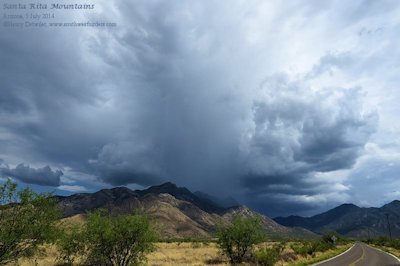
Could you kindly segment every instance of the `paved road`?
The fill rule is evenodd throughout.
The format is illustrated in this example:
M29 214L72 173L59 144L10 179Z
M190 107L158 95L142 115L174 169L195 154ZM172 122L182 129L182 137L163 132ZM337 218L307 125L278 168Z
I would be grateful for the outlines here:
M356 243L350 250L335 258L334 259L317 264L315 265L322 266L383 266L400 265L400 261L394 257L382 251L373 248L365 244L361 243Z

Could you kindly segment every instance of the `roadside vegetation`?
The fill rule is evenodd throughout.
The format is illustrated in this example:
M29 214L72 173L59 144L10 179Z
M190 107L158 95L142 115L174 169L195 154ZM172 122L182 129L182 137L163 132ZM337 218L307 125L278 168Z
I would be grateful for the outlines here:
M218 246L224 255L225 255L229 258L231 263L235 264L243 262L251 253L254 246L255 245L265 241L265 235L262 228L261 221L258 217L244 218L238 217L234 217L232 223L227 225L221 224L218 226L216 235L217 239Z
M105 210L100 209L88 214L84 223L75 223L68 221L61 221L61 214L53 195L36 193L29 189L18 190L16 184L9 180L0 186L0 265L101 265L126 266L147 264L152 265L262 265L266 266L279 265L308 265L338 254L342 252L350 246L349 241L335 233L327 233L318 239L298 241L292 240L274 241L263 232L262 220L258 217L234 217L231 223L222 222L216 227L215 238L207 239L165 239L161 241L149 219L144 215L131 214L117 215L112 215ZM395 241L393 245L399 244Z
M371 238L367 239L365 242L368 244L385 247L388 247L398 249L400 250L400 239L391 239L388 237L381 236L383 237Z
M98 210L88 215L86 223L82 226L72 224L68 225L60 224L61 212L51 194L38 194L29 189L17 191L17 184L8 179L0 188L0 265L5 265L11 263L17 263L22 258L30 258L37 257L46 252L46 247L56 246L57 252L55 264L62 265L71 265L78 264L83 265L126 266L143 264L147 259L146 255L155 249L156 234L147 217L133 214L126 215L112 216L105 210Z
M220 226L217 230L217 244L223 254L227 256L232 264L247 262L251 264L264 265L266 266L275 265L278 261L286 263L293 262L293 265L306 265L317 262L338 254L342 252L350 246L351 241L341 236L335 232L328 232L324 234L318 239L289 242L284 241L272 243L268 245L262 244L267 242L268 240L263 232L262 227L261 220L256 217L247 218L235 217L231 224Z
M377 248L381 249L398 257L400 257L400 239L390 239L389 237L381 236L382 237L370 238L365 241L365 243L366 243Z
M155 250L155 243L157 239L156 233L146 216L133 214L112 216L105 210L100 209L88 215L86 223L82 226L71 225L64 227L59 236L57 243L59 254L57 261L59 265L103 265L120 266L143 265L147 260L147 254Z

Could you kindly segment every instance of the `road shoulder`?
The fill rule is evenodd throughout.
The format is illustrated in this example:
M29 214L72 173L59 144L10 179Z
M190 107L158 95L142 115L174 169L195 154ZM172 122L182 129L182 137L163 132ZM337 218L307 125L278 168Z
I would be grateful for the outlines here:
M352 249L353 249L356 244L353 244L353 245L343 252L339 254L338 254L335 256L322 261L318 262L314 264L312 264L312 266L316 266L330 261L345 254L351 250Z

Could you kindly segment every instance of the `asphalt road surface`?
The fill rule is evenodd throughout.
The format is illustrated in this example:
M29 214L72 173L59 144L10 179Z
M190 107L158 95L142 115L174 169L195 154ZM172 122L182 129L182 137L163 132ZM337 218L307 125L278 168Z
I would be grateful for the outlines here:
M382 251L373 248L365 244L361 243L356 243L351 249L344 253L330 260L316 264L314 265L323 266L381 266L400 265L400 261L394 257Z

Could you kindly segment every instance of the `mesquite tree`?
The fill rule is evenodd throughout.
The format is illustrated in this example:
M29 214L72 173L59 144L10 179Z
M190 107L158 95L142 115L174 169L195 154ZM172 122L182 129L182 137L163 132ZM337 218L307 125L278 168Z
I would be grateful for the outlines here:
M237 263L241 263L254 245L261 242L265 239L265 235L262 229L261 219L258 217L243 218L238 216L233 219L232 224L221 224L218 226L216 235L218 239L217 243L222 252L230 258L231 263L235 264Z
M0 265L14 261L22 257L26 257L33 256L38 250L41 245L47 242L51 242L55 237L55 225L61 215L56 203L51 194L43 193L35 193L31 189L26 188L20 191L17 190L17 184L8 179L5 183L0 186Z

